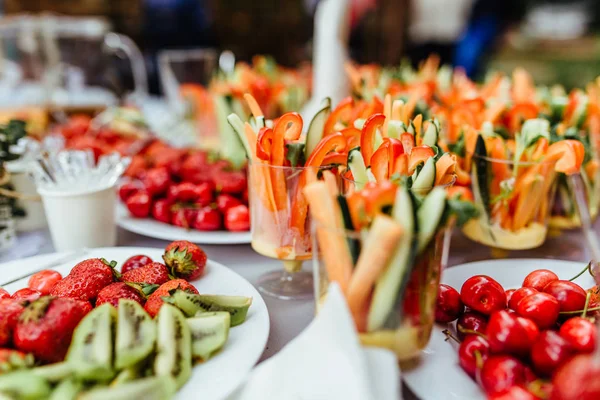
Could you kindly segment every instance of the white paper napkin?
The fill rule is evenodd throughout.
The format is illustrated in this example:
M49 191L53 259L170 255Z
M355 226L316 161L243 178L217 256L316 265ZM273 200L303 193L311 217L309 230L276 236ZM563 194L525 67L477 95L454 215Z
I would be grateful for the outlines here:
M330 287L326 301L316 318L304 331L277 354L259 365L252 371L245 384L229 400L396 400L400 399L400 377L397 360L394 354L387 350L373 348L365 349L361 347L351 316L339 287L336 283Z
M319 109L322 100L326 97L330 97L334 106L350 93L349 81L345 71L344 66L348 59L348 50L350 10L350 0L321 0L318 5L315 15L313 42L313 80L312 97L301 113L305 120L310 121Z

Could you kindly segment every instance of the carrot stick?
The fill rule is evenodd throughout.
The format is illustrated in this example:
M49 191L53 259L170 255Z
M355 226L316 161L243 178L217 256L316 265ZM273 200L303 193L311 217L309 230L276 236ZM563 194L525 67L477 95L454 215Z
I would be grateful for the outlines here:
M414 124L415 132L415 136L418 138L422 137L421 136L423 121L422 122L423 117L422 114L418 114L412 121L413 126Z
M404 106L404 102L401 100L394 100L392 104L392 106L391 119L397 121L402 120L402 111Z
M384 100L384 111L385 121L383 125L382 131L384 136L388 136L388 122L392 117L392 99L390 94L386 94Z
M386 268L390 259L395 252L397 246L402 235L402 229L401 225L389 217L382 215L378 215L374 219L356 265L348 287L347 298L349 308L356 321L360 320L360 315L365 306L365 301L371 293L373 286L382 273ZM357 327L360 331L362 327Z
M336 198L339 194L338 182L335 176L331 171L327 170L325 170L322 174L323 178L326 183L331 196Z
M247 121L244 125L244 132L250 148L252 160L256 159L256 152L257 136L252 127Z
M251 94L247 93L243 95L249 107L251 112L255 118L261 117L265 117L261 109L256 100Z

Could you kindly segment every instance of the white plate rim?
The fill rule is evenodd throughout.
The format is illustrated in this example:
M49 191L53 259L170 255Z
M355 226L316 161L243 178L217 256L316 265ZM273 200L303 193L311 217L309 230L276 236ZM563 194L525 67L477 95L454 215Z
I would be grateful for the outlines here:
M438 400L442 394L446 399L469 400L485 400L486 397L473 380L464 373L457 364L456 351L456 346L452 347L453 357L438 356L436 361L438 371L444 370L447 377L440 382L439 375L427 368L419 365L428 357L434 357L436 340L438 344L445 339L440 331L445 327L440 324L435 324L430 343L422 352L420 362L418 361L408 370L402 370L402 379L412 392L421 400ZM448 271L453 275L465 270L468 271L469 276L479 274L488 275L494 278L494 267L498 271L502 268L523 268L517 279L522 280L530 272L536 269L548 269L556 272L560 270L574 272L582 270L588 261L579 261L552 259L523 258L517 259L498 259L469 262L450 267L442 272L440 283L448 283L447 275ZM457 378L456 385L465 389L469 394L463 395L447 391L442 393L436 392L434 388L453 378ZM590 285L594 284L592 278L585 274L574 281L579 282L589 279ZM420 385L418 381L428 381L428 386ZM516 285L507 285L504 289L516 288ZM479 271L469 271L475 268ZM444 342L444 345L451 346L451 345ZM456 290L461 290L455 285ZM499 282L504 279L498 278ZM453 377L452 372L456 373Z
M216 245L233 244L247 244L251 243L251 231L245 232L209 231L187 230L183 228L168 224L149 218L134 218L130 216L128 211L124 205L118 203L116 209L116 221L118 226L128 231L148 237L170 241L177 240L187 240L193 243L200 244Z
M244 360L234 359L237 347L233 348L226 348L206 363L194 366L190 380L178 391L176 398L183 400L189 400L197 398L197 394L201 391L203 400L223 400L232 394L246 378L248 374L260 359L266 347L270 332L270 319L267 306L257 289L243 277L224 265L208 259L207 264L208 269L207 278L214 270L219 275L224 275L223 282L229 282L234 278L237 282L237 289L235 293L228 293L223 289L218 290L219 294L237 294L249 296L253 298L247 321L242 325L232 328L230 332L230 341L241 336L250 338L253 342L251 354ZM108 259L124 259L136 254L145 254L156 260L160 260L163 249L146 247L106 247L91 249L85 254L52 268L59 270L68 270L81 260L102 256ZM207 383L203 380L193 384L194 380L202 379L202 371L204 367L211 368L211 361L215 361L225 354L233 367L226 376L227 387L213 394L207 393ZM38 263L39 258L48 258L47 263L67 257L71 252L61 252L44 254L12 261L0 264L0 271L4 271L8 268L24 268L32 271L44 266ZM24 278L4 287L11 293L18 288L26 286L28 278ZM198 284L192 281L202 294L202 277ZM26 268L28 263L36 264L33 268ZM261 327L259 331L251 331L254 326ZM21 270L16 273L22 276L25 271ZM237 329L237 335L232 336L233 331ZM239 287L243 287L242 294Z

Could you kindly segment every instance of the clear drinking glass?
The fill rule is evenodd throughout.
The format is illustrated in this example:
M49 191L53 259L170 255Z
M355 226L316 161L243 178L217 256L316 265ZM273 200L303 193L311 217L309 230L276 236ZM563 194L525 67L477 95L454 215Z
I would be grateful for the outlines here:
M320 168L313 167L290 167L269 165L255 161L249 163L249 202L251 221L252 248L261 255L283 261L283 269L265 274L259 278L258 287L264 294L283 299L311 298L314 294L312 273L302 270L303 262L312 257L311 220L307 201L302 192L310 173L315 178Z
M451 226L446 226L439 229L427 247L408 264L405 273L397 284L398 290L385 293L382 289L378 302L374 302L380 280L374 286L373 295L368 299L363 313L358 317L354 316L362 345L387 348L394 352L401 362L416 358L421 350L427 346L435 321L435 306L441 273L447 264L451 235ZM336 262L335 255L328 252L325 235L330 241L332 235L352 243L354 248L363 249L369 233L344 230L323 226L314 221L313 230L313 270L315 282L315 294L318 311L325 298L331 281L329 272ZM402 251L402 246L396 246L396 251ZM386 322L377 324L377 319ZM392 279L391 274L384 279ZM371 318L378 313L378 318Z
M472 240L497 249L512 250L532 249L541 246L546 239L550 214L553 205L556 183L555 162L516 162L473 155L473 165L479 166L472 169L472 185L474 200L480 211L480 217L469 221L462 229L464 234Z

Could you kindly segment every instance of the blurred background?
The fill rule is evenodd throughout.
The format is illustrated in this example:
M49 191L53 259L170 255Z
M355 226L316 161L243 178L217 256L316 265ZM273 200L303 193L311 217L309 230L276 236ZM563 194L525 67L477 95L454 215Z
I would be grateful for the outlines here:
M509 71L519 64L531 71L539 83L556 82L571 87L586 83L597 74L600 50L598 35L600 0L351 0L353 4L351 13L350 56L359 63L397 64L406 56L415 64L433 52L440 55L442 62L464 67L469 76L481 78L484 71L492 69ZM237 60L250 60L255 54L270 54L282 65L295 66L304 61L310 61L313 14L318 0L0 0L0 7L5 53L9 52L10 44L6 42L8 26L24 15L54 14L75 17L67 22L60 22L62 36L73 35L79 40L65 41L56 52L57 62L67 59L71 65L82 65L87 74L118 93L133 87L137 75L123 53L133 58L135 50L121 50L107 68L102 64L109 55L98 47L98 37L105 32L116 32L130 38L141 51L148 78L148 90L155 95L161 93L158 52L165 49L209 48L232 50ZM35 64L35 42L27 38L27 31L33 31L32 22L22 20L16 29L22 31L16 47L32 56L25 73L32 75L40 74L40 66ZM123 47L123 41L113 44Z

